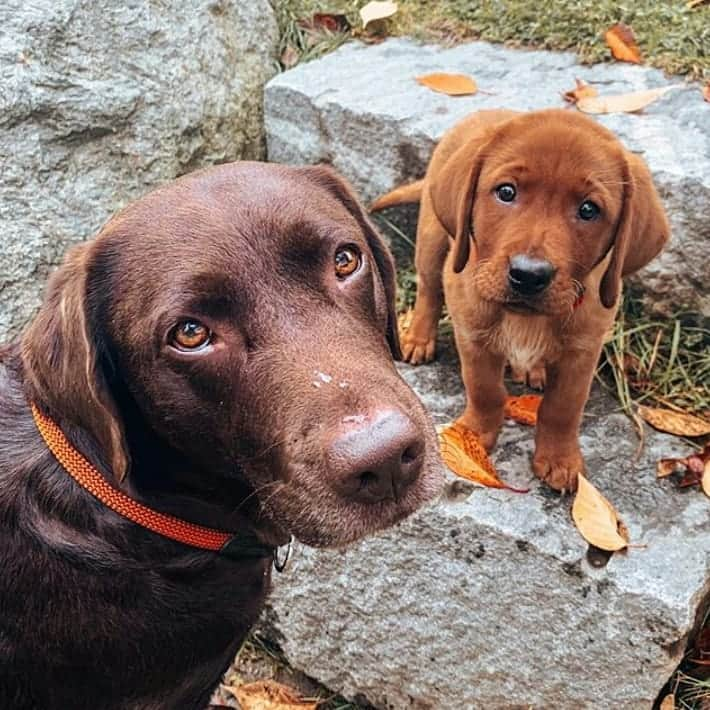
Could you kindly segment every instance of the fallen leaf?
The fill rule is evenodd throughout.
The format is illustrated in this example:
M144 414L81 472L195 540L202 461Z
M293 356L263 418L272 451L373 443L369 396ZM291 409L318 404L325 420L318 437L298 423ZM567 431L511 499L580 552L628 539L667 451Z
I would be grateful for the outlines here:
M237 687L231 686L222 686L235 696L242 710L317 710L318 703L301 699L291 688L271 680L264 680L241 685Z
M436 92L443 93L451 96L470 95L475 94L478 90L476 82L469 76L462 74L440 73L430 73L432 74L423 75L416 77L416 81L420 84Z
M701 483L704 493L710 498L710 456L705 460L704 465L702 479ZM706 450L710 450L710 445L706 446Z
M371 22L388 18L395 14L398 9L397 3L386 0L372 0L360 9L360 15L363 25L363 30Z
M659 710L675 710L676 705L675 704L675 696L671 693L666 695L660 704Z
M706 102L710 102L710 81L703 87L702 92L703 97Z
M345 14L319 13L315 13L312 18L312 23L313 27L326 30L333 33L340 32L347 32L350 28L350 24Z
M537 415L542 399L541 395L528 394L520 396L507 396L504 406L504 412L505 416L519 423L531 426L537 424Z
M280 58L281 63L284 68L288 69L296 65L300 59L300 55L297 49L292 45L288 44L283 51Z
M630 27L622 23L617 23L604 34L605 40L611 51L614 58L621 61L634 63L638 64L642 62L640 51L637 45L633 31Z
M710 2L710 0L688 0L687 4L686 2L686 7L689 9L693 9L697 7L699 7Z
M578 490L572 508L572 517L580 533L590 544L607 551L616 551L626 548L629 542L627 528L620 522L617 512L607 500L581 473L578 477Z
M468 429L457 421L439 433L439 438L442 457L447 466L457 475L487 487L506 489L521 493L527 493L528 489L518 489L510 486L499 478L497 472L484 447L474 432Z
M590 97L580 99L576 104L578 109L588 114L629 113L639 111L646 107L671 90L683 87L682 83L653 89L624 94Z
M594 97L598 95L597 89L589 84L580 79L575 78L576 87L563 93L562 95L565 101L575 104L581 99Z
M668 476L686 466L686 458L669 458L659 460L657 464L657 478L663 478Z
M665 409L648 407L641 404L638 408L638 414L648 423L655 428L665 432L679 436L696 437L710 434L710 422L690 414Z

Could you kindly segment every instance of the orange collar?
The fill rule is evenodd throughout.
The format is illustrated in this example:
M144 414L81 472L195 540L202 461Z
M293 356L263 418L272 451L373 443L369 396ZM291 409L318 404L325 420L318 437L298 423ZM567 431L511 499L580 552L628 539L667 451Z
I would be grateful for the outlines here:
M134 523L162 536L192 547L209 550L237 559L249 557L257 558L274 557L277 570L280 565L276 559L276 548L262 544L252 532L237 535L187 522L175 517L152 509L111 486L90 461L72 445L56 423L32 404L31 409L35 423L45 443L60 464L74 480L108 508Z

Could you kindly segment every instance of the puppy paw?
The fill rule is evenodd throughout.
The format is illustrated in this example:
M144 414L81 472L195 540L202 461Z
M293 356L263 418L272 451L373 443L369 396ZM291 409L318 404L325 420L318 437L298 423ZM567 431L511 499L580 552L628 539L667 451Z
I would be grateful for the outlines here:
M415 365L423 364L433 361L435 357L436 347L436 335L431 336L419 337L410 331L401 335L401 348L403 361Z
M585 473L585 465L581 454L578 450L567 454L552 451L548 452L536 451L533 460L533 470L537 477L555 490L562 492L574 492L577 488L578 473Z
M478 439L489 454L494 449L499 433L499 428L488 430L484 429L474 420L465 413L455 422L475 433Z

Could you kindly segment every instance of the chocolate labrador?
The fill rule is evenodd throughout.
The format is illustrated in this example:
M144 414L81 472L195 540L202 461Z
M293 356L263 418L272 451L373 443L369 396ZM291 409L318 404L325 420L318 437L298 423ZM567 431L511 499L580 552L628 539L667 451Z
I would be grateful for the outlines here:
M50 281L46 299L19 342L6 346L0 357L0 705L15 710L176 710L204 708L261 608L269 587L273 550L293 536L312 546L340 546L400 521L436 494L441 478L435 434L418 399L398 375L391 356L399 353L394 312L395 278L392 259L348 187L330 169L285 167L245 162L212 168L183 178L144 197L110 220L95 240L74 248Z

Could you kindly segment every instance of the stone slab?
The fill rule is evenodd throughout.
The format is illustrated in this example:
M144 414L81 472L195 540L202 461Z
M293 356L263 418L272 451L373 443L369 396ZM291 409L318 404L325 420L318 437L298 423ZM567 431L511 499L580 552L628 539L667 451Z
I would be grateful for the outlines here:
M275 73L278 35L274 14L268 0L131 0L127 2L60 0L27 3L22 0L3 0L0 7L0 268L0 343L16 334L36 309L47 274L71 245L94 235L112 213L154 186L201 166L243 158L263 158L263 84Z
M644 547L613 555L604 568L594 567L587 558L588 547L571 522L571 502L540 485L530 472L533 430L510 423L506 424L494 459L507 482L532 489L527 495L482 488L452 477L441 500L398 527L343 551L319 551L299 546L287 574L276 576L275 589L264 623L267 633L281 645L291 665L346 696L385 709L448 710L469 708L648 709L680 660L689 635L710 592L710 501L698 490L679 491L670 480L656 481L654 464L659 457L686 453L687 447L674 437L648 430L641 460L632 462L637 443L630 420L614 410L609 397L596 389L584 420L581 441L592 480L616 506L634 542ZM400 368L439 424L459 415L464 402L455 359L449 356L429 366Z
M433 147L444 131L473 110L495 108L527 110L564 106L560 93L574 86L575 76L596 84L600 93L613 94L647 89L679 82L654 69L625 64L580 65L572 53L515 50L479 41L451 48L423 45L404 39L392 39L374 46L351 43L316 61L301 65L272 79L265 92L265 117L269 159L280 163L330 163L351 180L366 201L423 174ZM658 311L670 313L687 306L710 316L710 288L707 269L710 253L710 106L704 102L696 83L670 92L640 113L599 116L598 120L616 133L627 147L646 159L669 213L673 236L669 249L634 279L636 284L650 294ZM436 71L463 72L475 77L481 90L476 96L454 98L433 92L416 83L415 76Z

